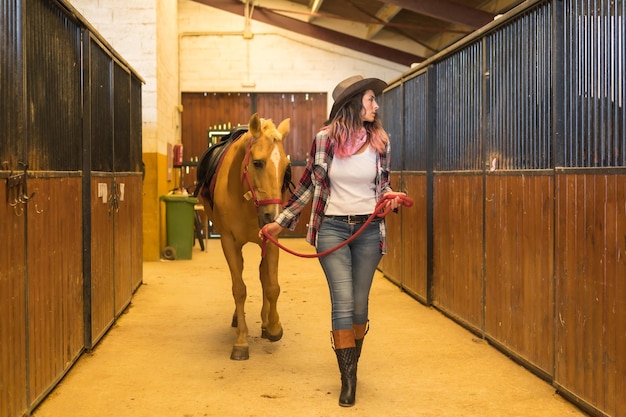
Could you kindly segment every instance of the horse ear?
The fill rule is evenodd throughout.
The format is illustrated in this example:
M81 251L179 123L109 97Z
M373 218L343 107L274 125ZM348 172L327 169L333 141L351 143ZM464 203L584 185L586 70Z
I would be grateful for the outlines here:
M282 121L277 128L277 130L281 133L283 140L286 138L290 130L290 118L287 118Z
M261 121L259 116L258 113L254 113L251 117L249 121L249 130L253 137L258 138L261 134Z

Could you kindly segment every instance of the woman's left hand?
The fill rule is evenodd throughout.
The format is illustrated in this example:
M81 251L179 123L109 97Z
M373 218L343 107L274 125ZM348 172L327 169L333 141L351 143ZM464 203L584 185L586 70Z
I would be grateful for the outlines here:
M397 210L397 208L401 205L400 200L400 196L406 196L406 193L400 192L388 192L384 194L384 196L387 200L386 201L386 207L391 209L393 210Z

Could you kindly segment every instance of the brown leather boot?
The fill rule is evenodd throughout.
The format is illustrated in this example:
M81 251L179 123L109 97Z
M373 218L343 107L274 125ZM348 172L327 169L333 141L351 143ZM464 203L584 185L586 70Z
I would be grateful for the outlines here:
M357 378L356 372L357 370L357 354L353 329L332 330L333 348L336 354L339 368L341 375L342 386L338 404L343 407L350 407L354 405L355 401Z

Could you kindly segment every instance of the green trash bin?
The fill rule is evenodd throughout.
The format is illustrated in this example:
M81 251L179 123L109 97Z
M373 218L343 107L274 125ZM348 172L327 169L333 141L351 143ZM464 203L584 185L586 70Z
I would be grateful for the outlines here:
M198 202L198 198L182 195L169 195L160 197L161 201L165 201L166 211L166 226L167 248L163 249L163 254L166 259L192 259L192 249L194 242L194 207Z

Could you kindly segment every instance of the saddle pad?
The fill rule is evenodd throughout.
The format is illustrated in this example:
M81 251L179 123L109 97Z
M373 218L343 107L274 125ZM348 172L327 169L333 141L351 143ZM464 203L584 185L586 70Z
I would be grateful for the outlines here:
M196 172L197 186L194 193L196 197L200 194L207 200L213 209L213 195L215 184L215 175L226 151L231 144L248 130L246 124L235 128L219 142L213 146L208 148L200 157Z

